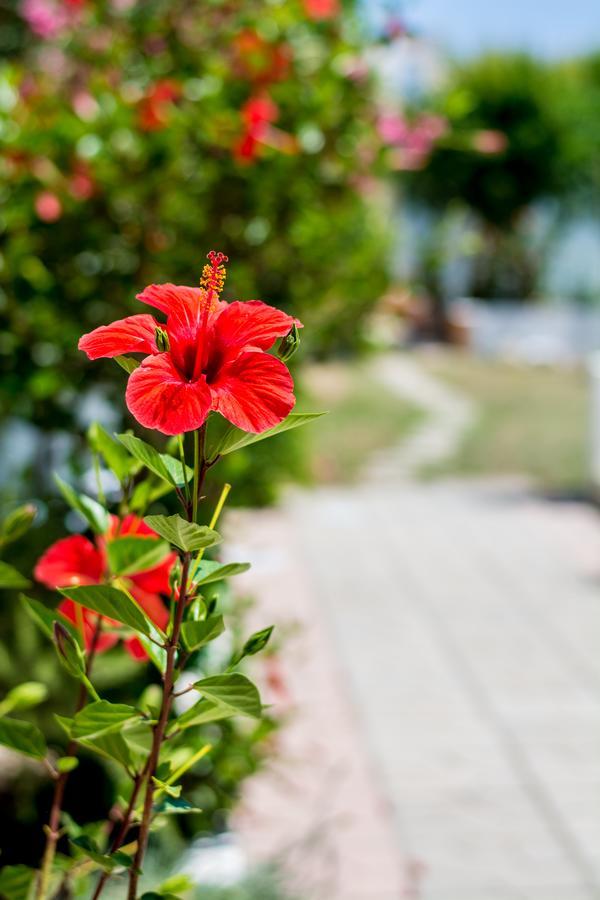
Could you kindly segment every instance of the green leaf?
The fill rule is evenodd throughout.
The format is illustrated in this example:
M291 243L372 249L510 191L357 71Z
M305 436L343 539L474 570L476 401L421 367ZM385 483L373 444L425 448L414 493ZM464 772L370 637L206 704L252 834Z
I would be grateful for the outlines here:
M173 487L179 486L184 483L182 462L166 453L160 453L154 447L131 434L124 433L117 435L118 440L126 447L129 453L155 474ZM188 482L193 476L193 469L186 467Z
M28 722L5 717L0 720L0 744L1 744L23 754L36 759L43 759L46 753L46 744L42 732L35 726Z
M85 856L90 858L106 871L112 871L117 868L130 868L134 860L130 856L120 851L117 851L111 854L105 854L101 852L97 844L88 836L83 834L78 837L68 839L70 843L78 850L83 852Z
M0 871L0 896L6 900L28 900L35 874L34 870L24 865L9 865L3 867Z
M130 535L107 541L106 548L110 570L114 575L128 575L154 568L162 562L171 552L168 544L163 540L147 537Z
M174 457L166 453L161 453L160 457L170 474L172 481L179 486L181 486L185 483L183 475L183 466L181 460ZM186 472L188 485L191 483L194 475L193 469L186 465Z
M193 687L207 699L221 708L228 711L228 715L242 715L260 719L261 711L261 703L258 691L254 684L245 676L238 673L227 674L210 676L194 683Z
M56 762L56 768L59 773L68 773L74 770L79 765L79 761L77 757L73 756L66 756L59 758Z
M0 541L5 544L10 543L16 540L26 533L30 528L34 520L37 513L36 507L31 504L27 504L17 508L7 515L0 527Z
M153 626L142 610L126 593L108 585L82 585L77 587L57 588L61 593L87 608L124 624L145 635L149 635Z
M139 361L133 358L124 355L114 356L113 358L116 363L129 374L130 374L140 365Z
M45 684L38 682L24 682L8 692L4 699L0 704L0 717L15 710L20 711L37 706L45 700L48 694L48 690Z
M222 720L230 717L235 714L227 707L212 703L207 700L200 700L195 704L175 719L170 725L168 729L169 736L176 731L182 731L192 727Z
M137 460L133 460L124 447L119 443L97 422L93 422L88 429L88 441L92 450L103 457L107 465L114 473L120 482L124 482L128 476L134 473L139 467Z
M182 900L179 896L169 892L166 893L162 892L150 891L152 892L146 892L141 896L140 900Z
M3 561L0 561L0 588L13 589L18 589L28 587L31 582L16 569Z
M100 503L85 494L79 493L64 481L55 473L54 478L66 502L86 520L94 532L98 534L103 534L108 530L110 523L109 513Z
M181 630L182 640L187 650L194 651L215 639L224 631L225 627L222 615L210 617L202 621L192 621L183 623Z
M182 787L181 785L169 785L155 777L152 778L152 779L156 786L160 788L162 792L167 794L172 797L179 797L181 793Z
M178 548L186 552L193 552L210 547L220 542L221 538L219 534L206 526L201 526L187 521L180 516L176 514L169 516L146 516L143 521L161 536Z
M229 427L222 436L215 441L214 445L210 446L208 455L210 459L225 455L249 445L266 439L292 429L308 424L324 415L326 413L291 413L283 421L273 428L258 434L246 432L233 426Z
M135 708L125 704L117 704L104 700L100 700L89 704L74 716L70 729L71 737L75 740L85 739L89 741L103 735L118 731L141 718L140 712Z
M115 761L122 765L126 770L131 771L134 767L132 756L128 743L124 735L130 733L127 731L122 735L119 730L101 735L97 735L89 739L79 739L78 743L82 746L96 753L106 759Z
M167 657L166 648L159 646L144 635L138 635L138 638L153 665L154 665L161 674L165 672Z
M228 563L224 564L209 560L202 560L198 565L193 574L192 580L195 585L202 585L218 581L247 571L250 567L250 563Z
M239 662L245 657L253 655L263 650L270 638L274 628L274 626L271 626L256 632L246 641L239 656L235 662Z
M194 889L194 883L190 877L184 874L177 874L170 877L161 884L157 889L159 893L164 895L164 892L177 892L179 893L188 891Z
M160 802L153 808L156 815L173 814L201 813L202 809L194 805L182 798L163 796Z
M169 470L162 459L160 453L153 447L149 444L131 434L124 433L116 435L117 439L125 446L129 453L155 474L170 484L174 487L176 483L172 478Z
M28 615L42 630L50 640L54 640L54 622L60 620L63 625L77 641L81 640L78 630L74 628L69 621L65 619L55 610L47 607L39 601L21 594L20 598L24 605L25 610Z

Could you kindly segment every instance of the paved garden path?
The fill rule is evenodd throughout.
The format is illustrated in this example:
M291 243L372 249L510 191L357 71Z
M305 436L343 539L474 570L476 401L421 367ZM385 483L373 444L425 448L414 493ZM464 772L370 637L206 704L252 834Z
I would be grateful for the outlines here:
M551 504L514 481L416 483L410 477L415 445L444 447L447 453L472 414L469 405L423 376L411 361L387 359L380 370L389 387L439 406L439 418L427 426L435 441L412 436L412 443L382 456L360 485L292 494L281 509L239 517L239 545L230 551L254 562L244 584L262 599L254 614L257 625L273 621L290 632L281 662L271 662L267 697L280 708L289 709L290 724L280 734L278 759L252 784L239 815L240 833L253 858L281 855L301 900L362 900L591 900L600 896L600 521L592 509L574 504Z

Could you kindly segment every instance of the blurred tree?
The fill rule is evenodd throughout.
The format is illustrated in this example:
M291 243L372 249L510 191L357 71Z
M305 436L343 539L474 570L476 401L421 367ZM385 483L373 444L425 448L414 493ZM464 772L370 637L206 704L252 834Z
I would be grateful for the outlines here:
M427 100L427 106L446 119L447 131L432 147L425 165L408 174L406 179L408 194L441 216L460 205L467 210L478 227L480 242L478 252L472 255L470 294L482 298L528 298L536 287L539 264L537 249L525 235L526 216L537 201L564 195L570 186L567 167L570 137L556 106L555 73L550 66L523 55L487 55L476 60L453 66L446 86L438 95ZM442 313L443 297L439 271L426 266L424 280L437 301L438 315ZM440 256L428 252L426 263Z

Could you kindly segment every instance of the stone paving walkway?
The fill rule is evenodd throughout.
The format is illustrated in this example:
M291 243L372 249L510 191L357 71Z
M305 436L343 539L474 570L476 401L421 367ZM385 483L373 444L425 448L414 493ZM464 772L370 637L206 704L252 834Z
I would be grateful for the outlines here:
M273 701L290 707L290 725L282 732L279 759L253 784L240 813L240 830L253 858L284 857L300 900L389 900L408 897L424 900L589 900L600 897L600 525L596 512L575 504L550 504L515 481L414 483L401 465L395 480L392 453L385 460L386 475L352 488L331 488L291 495L283 508L242 519L241 547L256 566L244 585L261 597L256 622L300 623L288 644L277 678L286 688L272 693Z

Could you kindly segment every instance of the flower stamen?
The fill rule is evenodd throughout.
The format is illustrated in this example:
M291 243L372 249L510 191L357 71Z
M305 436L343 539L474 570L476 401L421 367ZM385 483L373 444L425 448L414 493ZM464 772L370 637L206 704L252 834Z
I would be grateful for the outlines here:
M211 251L207 255L210 264L205 264L200 281L200 287L206 291L211 302L216 294L217 298L222 292L226 277L226 270L223 263L228 262L228 257L221 252Z

